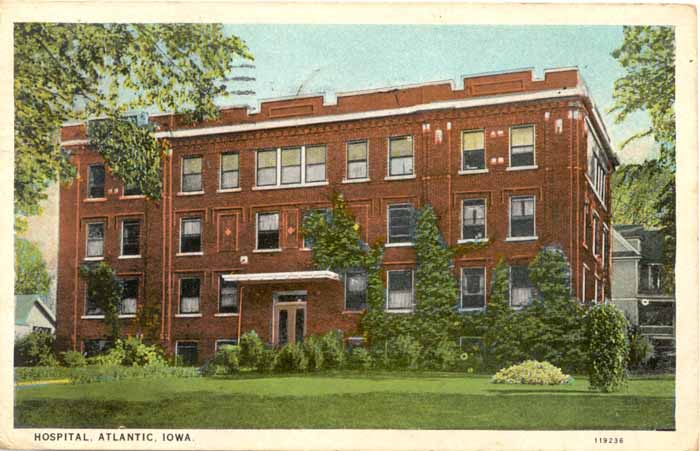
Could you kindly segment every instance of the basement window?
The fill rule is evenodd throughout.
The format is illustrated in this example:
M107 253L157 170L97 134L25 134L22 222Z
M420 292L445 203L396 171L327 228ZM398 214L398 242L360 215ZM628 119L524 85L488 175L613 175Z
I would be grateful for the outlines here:
M194 341L178 341L176 344L176 356L178 363L184 366L195 366L198 361L198 343Z

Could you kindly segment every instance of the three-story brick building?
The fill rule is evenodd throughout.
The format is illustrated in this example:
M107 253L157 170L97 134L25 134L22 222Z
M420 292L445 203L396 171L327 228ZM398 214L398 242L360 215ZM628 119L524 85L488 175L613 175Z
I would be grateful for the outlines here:
M576 69L547 70L543 79L535 79L530 70L468 77L461 88L445 82L340 94L332 102L319 95L264 101L256 113L239 107L222 108L218 119L190 125L170 113L151 116L159 139L168 139L173 151L163 162L163 199L151 202L110 174L99 155L89 148L83 124L66 125L62 130L62 145L71 152L80 177L61 190L57 336L61 348L90 350L100 346L106 331L98 306L87 295L77 268L89 261L107 261L126 282L121 312L124 333L134 333L134 314L146 300L160 304L160 338L165 348L194 362L211 355L220 344L235 341L248 330L255 330L268 342L277 344L340 328L348 338L355 335L365 303L366 278L360 273L339 274L313 268L310 251L300 231L305 213L330 207L331 192L342 192L367 243L382 237L387 244L383 261L387 311L410 312L414 305L415 255L410 227L411 210L429 202L438 214L442 233L447 243L483 242L487 245L456 260L454 276L460 287L459 310L465 312L486 308L491 268L503 257L510 266L510 303L515 308L533 301L526 266L543 246L556 245L564 249L572 269L572 294L580 300L598 302L610 297L610 174L618 164L602 121Z

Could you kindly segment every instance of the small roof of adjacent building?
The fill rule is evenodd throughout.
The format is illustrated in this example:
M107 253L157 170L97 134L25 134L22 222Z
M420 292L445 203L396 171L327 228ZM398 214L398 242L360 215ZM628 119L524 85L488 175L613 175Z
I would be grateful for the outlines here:
M613 257L620 257L637 255L647 262L662 262L664 250L664 235L659 229L645 229L643 225L630 224L628 225L615 225L613 229L619 236L626 244L625 249L618 250L613 252ZM640 249L639 251L627 240L638 239L640 243Z
M36 306L55 327L56 320L53 314L44 302L44 296L37 294L30 294L28 295L15 295L15 325L27 325L27 320L32 309Z

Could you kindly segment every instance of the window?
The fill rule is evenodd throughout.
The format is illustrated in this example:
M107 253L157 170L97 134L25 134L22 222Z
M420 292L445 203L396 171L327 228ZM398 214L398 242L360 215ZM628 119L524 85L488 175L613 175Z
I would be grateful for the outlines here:
M413 141L411 136L406 136L402 137L393 137L389 139L389 176L404 176L413 175Z
M257 152L257 166L256 186L262 186L277 185L277 150L264 150Z
M592 220L592 248L594 256L598 256L600 250L599 246L598 233L598 229L599 219L598 217L594 212Z
M122 231L121 254L123 256L138 256L140 253L140 222L137 220L124 220L122 223Z
M126 196L138 196L143 194L143 193L140 186L136 183L133 183L129 184L125 184L124 187L123 195Z
M201 218L183 218L181 221L181 234L180 253L199 253L202 251L201 242Z
M608 239L609 231L608 227L604 224L603 226L602 233L601 256L602 254L602 267L605 268L607 261L607 255Z
M138 292L139 280L135 278L121 280L123 289L121 302L119 308L119 314L124 315L131 315L136 313L136 309L138 296Z
M99 355L105 353L109 350L113 348L114 344L111 340L101 339L88 339L83 341L83 352L86 357L91 357Z
M587 294L587 274L589 270L589 269L584 263L582 273L582 286L581 290L582 296L582 302L585 303L588 301Z
M510 266L510 307L522 307L532 303L532 289L529 278L527 266Z
M517 197L511 197L510 232L510 237L535 237L535 200L534 196L519 196Z
M462 240L475 240L484 239L486 236L486 218L485 199L469 199L463 201L462 222Z
M466 131L462 133L462 168L464 171L485 169L484 130L479 131Z
M85 316L91 316L104 315L104 311L101 307L98 299L94 295L92 288L88 282L86 289L86 293Z
M256 249L263 250L275 250L280 248L279 233L279 213L259 213L257 216L257 244Z
M387 271L387 288L388 292L387 301L387 310L412 310L414 305L413 282L413 274L412 270Z
M199 192L203 190L202 183L202 157L197 156L195 157L184 157L182 161L183 162L182 179L182 192Z
M184 366L193 366L197 364L198 360L198 342L189 341L176 342L176 356L180 363Z
M180 281L180 307L179 314L194 314L199 313L200 295L200 278L182 278Z
M510 167L519 167L534 166L535 162L534 153L534 126L523 126L521 127L512 127L510 130Z
M356 311L366 309L367 283L368 281L366 272L361 271L348 271L345 275L345 309L347 310Z
M105 172L104 165L98 164L100 165L92 165L88 167L88 198L105 198Z
M584 211L584 244L589 245L592 241L592 235L593 235L591 222L589 219L589 208L585 206Z
M649 301L646 306L642 301L638 303L639 324L649 326L673 326L675 318L675 303L666 301Z
M305 157L305 162L306 166L305 171L305 180L307 183L318 182L322 182L326 180L326 146L307 146L305 149L306 152Z
M599 285L599 280L596 275L596 277L594 279L594 292L593 303L598 303Z
M239 187L239 153L235 152L236 153L225 153L221 155L221 163L220 186L220 190L234 189Z
M662 287L662 281L663 277L662 265L657 263L646 263L640 264L639 273L639 293L648 294L660 294L663 292Z
M481 309L485 307L485 268L462 268L461 293L461 309Z
M87 226L87 233L86 256L88 258L99 258L104 256L104 222L88 223Z
M322 145L302 146L285 148L261 150L257 152L257 169L256 186L264 186L298 185L305 183L318 183L326 181L326 147Z
M413 236L413 207L408 204L402 204L398 205L391 205L388 209L388 229L389 243L408 243L412 242Z
M312 213L318 213L324 215L327 221L329 221L331 214L331 209L325 208L323 209L305 210L303 214L303 223L305 223ZM303 243L303 249L312 249L312 243L311 237L304 236Z
M605 202L607 181L607 160L596 137L591 127L587 124L588 128L587 145L587 177L593 189L598 195L603 202Z
M300 147L281 149L281 184L300 184L302 179L301 174L301 149Z
M235 339L220 339L215 341L215 352L217 352L222 349L226 346L236 346L237 344L237 340Z
M368 141L358 141L356 142L349 142L347 145L347 172L346 176L348 180L364 179L368 178Z
M219 292L219 313L238 313L238 288L235 282L224 280L222 276L220 279Z

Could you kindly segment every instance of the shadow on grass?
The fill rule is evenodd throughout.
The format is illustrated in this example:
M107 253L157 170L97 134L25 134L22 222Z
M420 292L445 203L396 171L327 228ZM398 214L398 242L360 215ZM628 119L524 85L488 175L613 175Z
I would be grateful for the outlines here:
M258 429L282 428L399 429L491 429L556 430L625 429L648 430L674 428L673 399L635 396L604 397L566 396L566 392L544 393L536 391L518 396L465 395L420 393L390 393L384 392L296 397L271 397L253 394L234 395L203 391L186 393L175 393L154 401L131 400L127 401L49 398L20 401L15 408L15 427L147 428Z

